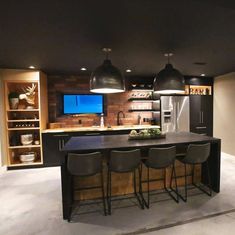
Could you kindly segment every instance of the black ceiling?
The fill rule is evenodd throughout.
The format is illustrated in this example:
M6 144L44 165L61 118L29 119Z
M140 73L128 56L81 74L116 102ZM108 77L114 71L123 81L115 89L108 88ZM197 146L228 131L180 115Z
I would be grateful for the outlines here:
M204 72L208 77L235 71L234 55L235 51L235 1L195 0L160 1L156 0L122 0L116 1L76 0L72 1L68 0L27 1L1 0L0 7L0 68L26 68L30 65L34 65L38 68L50 74L66 73L75 74L81 73L80 68L84 66L88 68L88 74L96 67L101 64L104 58L101 48L107 46L113 49L111 56L112 63L124 72L126 68L132 69L133 74L148 75L153 75L163 68L167 59L162 55L166 52L173 52L172 64L184 74L199 75ZM194 65L195 62L205 62L207 65Z

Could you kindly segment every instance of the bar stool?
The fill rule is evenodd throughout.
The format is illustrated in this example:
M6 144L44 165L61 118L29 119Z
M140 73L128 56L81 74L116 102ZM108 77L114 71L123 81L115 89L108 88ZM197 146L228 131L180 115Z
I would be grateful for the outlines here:
M143 200L146 207L149 208L150 202L150 182L163 181L164 183L164 188L171 198L178 203L179 202L178 197L178 191L176 177L175 166L176 148L177 147L173 146L172 147L162 148L150 148L147 160L143 161L144 164L147 168L147 180L141 182L143 183L147 183L147 203L144 197L142 193L142 196ZM164 174L164 178L160 178L150 179L149 174L149 168L159 170L163 170ZM170 183L170 191L168 187L167 189L166 180L166 169L171 166L172 166ZM172 181L174 175L175 186L174 190L172 186ZM175 194L175 197L172 193L172 190Z
M136 171L138 168L139 178L139 193L141 190L141 183L140 185L141 177L140 167L141 161L141 153L139 149L134 149L136 150L120 151L113 150L110 154L110 158L108 163L107 182L107 195L108 209L108 213L111 215L112 190L112 172L119 173L129 173L127 172L133 173L133 184L135 197L136 197L138 201L141 208L144 209L144 205L143 205L142 201L137 192L136 177Z
M70 187L72 195L72 202L70 206L70 211L68 221L72 220L71 219L71 214L72 212L74 199L73 198L73 180L74 176L83 177L81 178L86 177L93 176L97 174L100 174L100 185L89 187L87 187L75 188L75 191L86 190L101 188L104 215L106 215L106 207L104 189L103 171L102 162L102 156L100 152L92 152L94 153L77 154L73 153L69 153L68 155L67 168L70 175ZM90 203L90 204L94 204L95 203Z
M205 143L207 144L190 144L187 149L185 156L181 156L177 157L177 160L184 164L184 175L182 176L177 176L177 178L184 177L185 181L185 186L184 188L185 194L184 196L179 193L180 198L185 202L187 201L188 192L187 181L187 177L192 177L192 185L208 195L208 196L212 196L211 181L210 171L209 169L208 162L208 158L210 154L210 143ZM205 163L207 173L208 185L205 185L208 187L208 191L207 191L200 186L195 183L194 180L195 169L195 165L200 164L202 164ZM187 175L187 165L191 165L192 167L192 173Z

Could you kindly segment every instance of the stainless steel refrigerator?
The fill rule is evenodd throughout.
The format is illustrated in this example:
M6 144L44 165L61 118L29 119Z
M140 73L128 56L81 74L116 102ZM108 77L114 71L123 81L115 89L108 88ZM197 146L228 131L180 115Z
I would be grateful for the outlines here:
M185 131L189 132L190 130L190 123L189 102L189 97L187 96L161 96L160 101L161 99L161 129L163 133L170 132L176 132Z

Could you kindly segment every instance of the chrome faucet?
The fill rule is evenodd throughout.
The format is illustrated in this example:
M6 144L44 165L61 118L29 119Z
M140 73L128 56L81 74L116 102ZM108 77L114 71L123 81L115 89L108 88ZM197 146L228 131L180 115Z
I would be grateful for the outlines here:
M125 115L123 111L119 111L117 114L117 125L121 125L122 123L120 117L121 119L120 115L122 114L122 118L125 118Z

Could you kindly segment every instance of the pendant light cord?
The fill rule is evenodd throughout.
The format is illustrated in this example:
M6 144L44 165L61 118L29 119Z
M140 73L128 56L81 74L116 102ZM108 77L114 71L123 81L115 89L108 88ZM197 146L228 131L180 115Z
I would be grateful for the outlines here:
M170 64L170 57L173 56L173 53L165 53L164 56L168 58L167 59L168 64Z
M109 53L111 52L111 48L104 48L101 50L105 53L105 57L107 61L109 58Z

